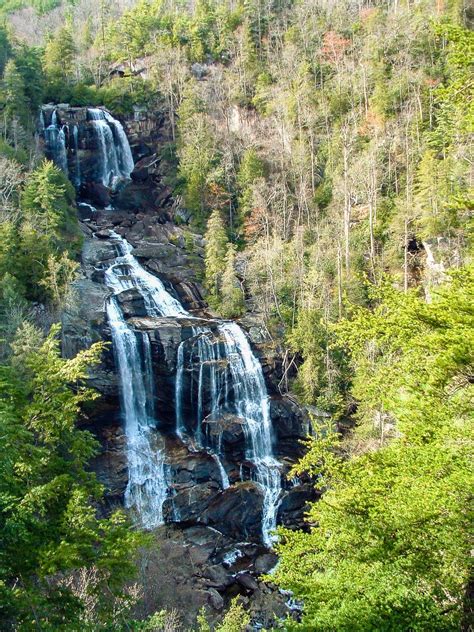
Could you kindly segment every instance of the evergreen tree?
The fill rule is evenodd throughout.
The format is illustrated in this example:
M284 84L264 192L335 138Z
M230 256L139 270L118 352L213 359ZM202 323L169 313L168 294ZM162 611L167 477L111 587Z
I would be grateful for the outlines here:
M75 195L73 187L61 170L50 161L44 160L42 164L30 175L21 198L21 207L25 218L32 220L37 230L45 235L55 246L67 247L68 242L73 249L78 247L78 228L76 212L74 206Z
M44 55L44 68L48 84L48 96L53 97L59 100L64 93L65 88L69 87L75 81L76 48L73 36L71 24L67 24L58 30L48 42L45 48Z
M209 303L216 308L219 306L221 297L221 286L225 263L228 241L226 230L220 211L216 208L212 213L208 221L205 237L206 241L205 264L205 271L206 285L209 295Z
M264 164L253 147L244 152L239 166L239 170L237 176L237 182L239 190L239 218L242 226L250 214L253 206L253 183L258 179L264 177L265 173Z
M282 531L280 566L272 578L304 600L305 612L301 624L292 624L290 629L333 631L460 630L469 578L469 498L472 487L471 457L472 445L471 380L472 370L474 269L470 268L453 273L451 282L439 290L428 305L414 294L403 294L388 286L371 298L380 302L374 311L358 307L351 320L341 321L336 329L339 340L350 351L355 373L352 395L359 401L358 416L361 425L353 440L341 444L336 434L318 428L318 438L310 442L310 450L293 473L306 471L318 477L317 488L326 492L310 511L307 519L312 526L309 533ZM363 436L366 442L362 450L360 442Z
M13 119L17 119L24 124L28 118L28 102L27 98L24 78L20 72L14 59L10 59L6 64L3 78L4 102L5 112L8 118Z
M2 553L0 560L0 619L3 629L59 629L66 623L72 629L77 629L88 604L69 589L69 581L76 569L95 569L98 581L89 587L89 596L95 602L96 624L100 627L110 621L113 595L120 593L123 582L134 570L132 556L142 537L130 530L122 512L116 512L106 519L97 519L95 504L101 499L103 491L94 474L87 470L87 463L97 450L97 442L89 432L76 429L76 419L81 406L97 396L83 385L89 368L98 362L103 346L99 344L69 360L61 359L58 338L59 327L54 327L46 340L34 327L25 325L19 332L13 346L14 354L10 365L0 367L0 416L2 427L0 438L0 542Z
M4 23L0 23L0 76L2 76L7 62L11 54L11 46L7 27Z
M230 242L227 247L224 271L222 277L220 296L221 305L220 312L225 318L241 316L245 307L243 292L236 274L235 267L235 262L236 246Z
M36 48L23 45L15 51L15 59L18 70L23 79L25 96L27 100L30 113L36 114L37 110L43 101L44 79L40 51Z

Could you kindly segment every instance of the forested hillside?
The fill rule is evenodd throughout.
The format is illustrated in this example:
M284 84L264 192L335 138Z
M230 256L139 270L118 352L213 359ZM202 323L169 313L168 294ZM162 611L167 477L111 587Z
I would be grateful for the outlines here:
M472 583L470 572L473 348L472 185L474 10L461 0L195 0L27 2L0 1L0 351L1 357L0 432L0 618L10 630L178 629L165 612L138 623L133 608L140 598L127 583L136 551L147 539L132 528L121 510L104 519L96 512L103 490L86 466L98 447L88 432L75 428L76 419L95 397L86 385L87 367L98 363L102 343L72 359L61 359L56 325L70 298L70 285L79 272L82 235L76 211L76 189L59 167L45 159L37 136L40 105L46 103L104 107L125 120L158 111L170 128L169 138L156 150L167 165L166 183L173 195L173 223L188 230L188 251L193 255L193 233L205 235L204 268L199 270L212 313L222 318L257 317L282 356L281 394L290 394L313 412L313 430L304 456L290 476L311 476L321 498L310 506L305 530L279 528L279 567L267 580L293 593L303 612L280 624L282 629L336 631L470 630ZM219 630L243 630L248 623L236 603ZM96 600L80 590L80 572L96 573L88 588ZM209 630L203 613L196 629Z

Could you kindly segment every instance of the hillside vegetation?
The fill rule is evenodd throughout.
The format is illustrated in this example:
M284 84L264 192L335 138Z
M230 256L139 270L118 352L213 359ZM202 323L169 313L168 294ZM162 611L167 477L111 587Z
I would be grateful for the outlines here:
M60 406L66 392L44 370L58 371L64 384L83 380L83 359L62 365L51 336L42 340L32 323L46 331L60 313L76 270L80 243L73 188L56 166L42 160L33 139L39 104L103 105L124 118L136 107L166 112L173 138L165 149L175 171L168 180L178 204L190 211L193 230L206 233L206 287L210 306L223 317L239 317L247 310L257 312L284 353L286 376L280 387L331 416L327 427L315 426L308 453L293 474L311 473L324 495L309 511L307 532L281 531L278 549L281 561L273 580L305 603L301 623L286 622L287 629L345 631L468 630L471 611L469 563L473 362L472 173L474 14L459 0L371 1L269 0L145 0L113 3L78 0L74 2L2 2L0 32L1 116L0 123L0 329L3 363L0 415L9 432L1 434L0 540L6 539L7 554L0 558L0 594L6 594L3 615L13 629L75 629L58 601L68 585L47 586L47 574L97 564L111 554L100 581L108 581L121 549L110 554L110 529L122 544L133 540L120 516L116 524L95 522L83 505L101 494L82 469L94 450L87 437L75 439L72 412L62 421ZM37 487L72 475L76 491L68 497L48 486L57 506L50 517ZM20 529L28 567L18 568L12 557L11 531ZM63 556L57 548L72 511L81 524ZM34 460L10 451L11 442L23 436ZM51 520L53 541L39 554L35 544ZM45 379L58 406L56 418L38 382ZM52 444L60 462L42 462L40 453ZM34 9L40 12L32 46L29 20ZM68 467L59 455L63 440L74 458ZM68 436L55 440L54 420L65 424ZM28 327L34 349L18 352ZM47 407L46 426L39 427L35 410ZM105 546L100 555L89 548L92 535ZM101 629L124 629L123 618ZM17 365L28 376L19 388ZM46 354L46 368L38 366L40 354ZM69 404L77 412L79 394Z

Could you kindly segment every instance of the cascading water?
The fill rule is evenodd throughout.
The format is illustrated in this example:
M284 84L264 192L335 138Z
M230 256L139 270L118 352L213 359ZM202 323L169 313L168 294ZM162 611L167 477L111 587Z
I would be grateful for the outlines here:
M77 189L81 184L81 170L79 152L79 135L78 126L74 124L72 133L73 143L73 148L74 152L75 162L74 183Z
M150 345L147 335L142 335L141 352L138 342L138 334L125 321L116 299L113 295L107 304L107 312L112 334L113 344L119 370L123 413L125 418L125 432L127 440L128 482L125 494L125 506L133 510L143 528L152 528L163 523L163 504L167 496L167 484L164 460L164 446L160 444L161 436L155 431L156 422L153 406L153 380ZM185 313L184 309L165 289L160 280L144 270L131 254L131 246L118 235L114 235L118 255L113 264L105 271L105 282L116 296L126 289L137 288L144 301L149 316L167 315L177 316Z
M255 464L254 480L264 489L264 500L262 526L264 544L271 545L271 532L276 526L277 512L281 490L281 476L278 461L273 457L271 420L268 396L261 366L252 351L249 343L241 328L235 322L227 322L218 326L225 340L226 356L229 360L233 391L233 404L237 416L246 420L244 430L249 440L246 457Z
M167 487L164 460L164 449L160 442L160 435L154 431L156 424L152 405L153 399L150 389L152 382L150 350L147 343L148 339L145 334L142 339L142 350L140 350L138 335L128 326L114 297L109 300L107 307L108 320L111 328L114 350L120 374L121 395L127 441L128 482L125 494L125 506L133 511L143 527L150 529L163 523L163 504L167 496Z
M45 143L45 147L47 152L51 157L54 163L68 176L68 167L66 143L66 138L64 126L60 125L56 110L53 110L51 117L51 123L44 129ZM42 120L44 127L44 114Z
M275 528L281 490L280 464L273 456L271 423L268 396L261 366L256 358L242 329L235 322L225 322L218 325L218 339L209 327L193 327L193 338L187 358L191 365L195 354L199 361L199 368L196 416L193 438L198 447L205 447L215 459L221 473L223 489L229 487L229 480L221 459L222 432L218 434L217 442L214 436L205 435L202 428L204 419L217 420L229 415L237 417L245 422L243 426L246 438L246 458L255 466L251 477L262 488L264 495L262 530L265 545L271 546L271 533ZM186 342L182 342L178 350L175 396L176 408L176 433L184 440L186 436L186 428L183 418L183 393L185 365L185 348Z
M229 479L221 459L221 437L208 437L203 430L203 422L206 417L217 418L227 414L234 415L245 421L246 458L254 464L253 479L262 489L264 497L262 524L263 542L271 546L270 532L275 528L281 487L279 464L273 457L271 427L268 397L262 370L242 329L234 322L210 323L208 327L201 321L192 330L192 336L186 358L186 340L181 343L177 352L177 369L175 387L176 433L185 442L190 438L184 423L182 405L184 400L186 360L192 364L196 357L200 366L192 449L206 449L215 461L221 475L223 490L229 487ZM122 397L129 458L129 480L125 496L126 505L137 513L143 526L151 528L162 521L162 505L168 494L162 448L152 445L159 435L154 429L156 425L154 415L147 407L147 400L151 398L152 380L150 355L147 344L141 344L142 352L137 341L138 333L128 326L114 296L107 307L122 384ZM166 289L162 282L143 268L131 253L131 245L117 235L113 235L118 255L105 274L106 283L115 295L135 287L142 296L148 316L191 317L182 306Z
M99 149L99 153L100 179L105 186L113 186L116 178L129 178L134 167L134 163L127 137L121 123L112 117L107 111L97 108L88 108L88 117L92 124L98 141Z
M87 115L96 136L99 151L97 156L98 168L92 176L92 181L97 179L105 185L114 188L119 180L129 178L134 168L134 163L128 139L121 123L115 119L105 110L98 108L87 108ZM45 125L45 115L48 116L48 110L41 110L39 120L39 133L44 136L46 155L69 176L77 189L83 184L83 172L79 150L79 139L80 131L78 125L67 124L60 121L57 109L51 112L49 125ZM85 178L90 181L91 177L88 173ZM68 166L68 154L70 159Z

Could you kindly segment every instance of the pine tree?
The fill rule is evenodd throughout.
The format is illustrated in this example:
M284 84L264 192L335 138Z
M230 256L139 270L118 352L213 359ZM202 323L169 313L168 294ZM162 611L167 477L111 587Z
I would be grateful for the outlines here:
M42 65L41 56L38 49L30 47L26 45L23 45L16 50L15 59L19 73L21 74L24 84L24 90L30 112L36 113L37 109L41 104L43 99L44 81L44 75Z
M86 605L70 588L72 578L79 568L96 571L97 583L90 586L90 596L96 604L96 622L100 629L111 614L114 594L118 594L124 581L134 570L133 553L143 539L137 532L131 531L123 513L119 511L104 519L97 518L95 504L101 500L103 491L94 474L86 469L89 461L97 451L97 441L89 432L76 428L77 413L83 404L96 398L96 394L83 385L89 368L97 363L104 345L100 343L68 360L61 358L57 325L46 339L32 325L24 325L19 331L13 345L14 354L9 366L0 366L0 517L0 617L3 629L57 629L68 623L68 629L79 629Z
M5 24L0 24L0 76L2 75L7 62L9 57L11 53L11 46L10 42L7 28Z
M225 268L222 276L221 289L221 304L220 313L225 317L236 317L241 315L244 310L244 297L235 269L235 264L236 246L230 242L227 248L227 252L225 258Z
M74 70L76 55L77 52L70 24L66 24L55 33L46 46L44 56L44 68L49 79L54 85L62 82L68 85L74 82Z
M45 160L30 176L22 196L21 203L22 211L27 218L34 218L35 227L48 237L54 245L64 244L65 240L77 242L78 234L77 220L74 208L74 189L61 170L50 161Z
M217 308L220 302L221 294L221 284L228 241L226 230L219 210L215 209L208 220L207 229L205 236L206 240L205 267L206 286L209 294L209 302L213 307Z
M241 160L237 177L237 183L240 191L239 200L239 214L241 223L244 224L246 219L250 214L252 210L252 203L253 193L252 184L259 178L264 177L265 171L263 162L258 155L254 148L250 148L244 152Z
M3 81L3 85L5 105L5 114L11 119L17 119L24 124L28 117L28 103L26 95L25 83L22 75L19 71L16 61L10 58L5 67Z

